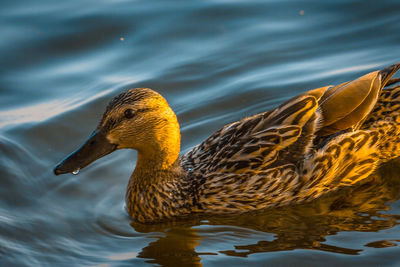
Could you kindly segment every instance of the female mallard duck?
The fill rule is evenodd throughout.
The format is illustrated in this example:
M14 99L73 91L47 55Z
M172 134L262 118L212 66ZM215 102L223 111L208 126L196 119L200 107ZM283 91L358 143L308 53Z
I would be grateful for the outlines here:
M129 148L138 150L137 164L127 186L126 199L127 209L130 216L140 222L153 222L196 213L218 214L250 211L269 207L300 203L318 198L323 194L365 180L375 169L379 163L400 155L400 86L381 91L384 86L399 81L390 77L400 68L400 63L378 71L372 72L355 80L335 86L327 86L306 92L269 111L249 117L225 126L180 158L180 131L176 116L164 98L153 90L140 88L128 90L115 97L109 104L98 126L87 141L54 169L55 175L73 172L118 149Z

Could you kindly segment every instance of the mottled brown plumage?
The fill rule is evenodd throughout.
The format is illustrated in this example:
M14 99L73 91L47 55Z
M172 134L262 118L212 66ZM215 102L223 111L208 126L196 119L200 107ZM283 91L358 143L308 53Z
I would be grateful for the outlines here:
M207 214L217 214L243 212L277 206L301 203L315 199L328 192L363 182L383 162L400 155L400 86L382 90L387 83L396 83L395 79L388 81L400 67L399 63L380 71L375 71L353 81L336 86L327 86L309 91L291 99L274 109L225 126L183 156L179 157L180 141L179 125L175 115L164 98L153 90L140 88L126 91L112 100L95 132L85 145L55 168L55 174L66 173L85 166L105 154L104 149L98 152L97 148L103 141L110 148L109 153L118 148L130 148L138 150L138 161L128 184L126 196L127 209L130 216L140 222L154 222L196 213ZM93 150L94 156L84 160L81 155L88 155Z

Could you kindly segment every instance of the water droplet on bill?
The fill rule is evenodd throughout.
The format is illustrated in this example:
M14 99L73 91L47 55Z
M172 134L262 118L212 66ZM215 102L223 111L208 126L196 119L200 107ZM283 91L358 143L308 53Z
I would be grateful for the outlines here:
M74 175L77 175L79 173L80 169L79 168L75 170L71 173Z

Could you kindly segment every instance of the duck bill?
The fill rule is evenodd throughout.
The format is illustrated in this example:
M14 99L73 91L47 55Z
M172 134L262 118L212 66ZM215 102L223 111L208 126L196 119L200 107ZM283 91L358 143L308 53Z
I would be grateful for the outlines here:
M78 171L98 159L106 155L111 153L117 149L117 145L110 143L107 139L103 131L99 130L95 130L91 135L85 143L78 149L71 154L61 162L54 168L54 174L57 175L68 173L72 173Z

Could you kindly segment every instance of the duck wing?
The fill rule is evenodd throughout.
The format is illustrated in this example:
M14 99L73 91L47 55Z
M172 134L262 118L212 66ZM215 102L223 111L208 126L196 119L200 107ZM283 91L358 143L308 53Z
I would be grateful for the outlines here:
M205 141L183 156L181 160L182 166L187 170L204 174L211 173L242 173L248 170L263 170L277 166L282 164L295 163L303 157L307 152L312 142L312 137L317 127L319 118L317 110L318 106L318 97L322 96L327 87L323 87L301 95L290 100L280 106L274 110L256 115L228 125L224 127L209 137Z

